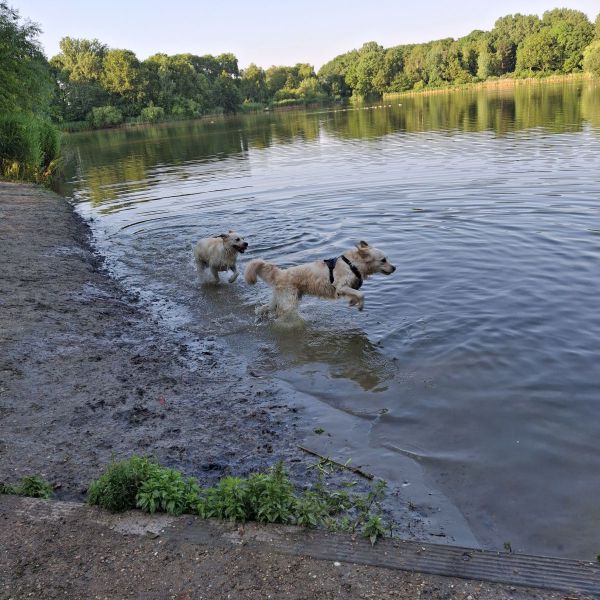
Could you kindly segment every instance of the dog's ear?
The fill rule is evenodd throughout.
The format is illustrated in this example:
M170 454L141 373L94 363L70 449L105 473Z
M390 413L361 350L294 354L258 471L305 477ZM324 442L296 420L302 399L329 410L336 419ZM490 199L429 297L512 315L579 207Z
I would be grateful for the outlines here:
M362 240L357 244L357 248L360 249L364 249L368 247L370 247L369 246L368 242Z
M226 239L228 236L228 234L222 233L215 237L221 237L219 238Z
M230 229L228 233L230 234L235 233L234 230Z

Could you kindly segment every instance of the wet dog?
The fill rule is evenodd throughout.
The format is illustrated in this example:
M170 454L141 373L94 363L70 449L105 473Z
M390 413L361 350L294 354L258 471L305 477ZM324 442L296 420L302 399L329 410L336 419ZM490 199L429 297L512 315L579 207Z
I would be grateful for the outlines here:
M198 241L194 248L194 255L197 266L200 272L209 269L215 282L220 282L219 273L231 270L232 274L228 279L229 283L233 283L237 279L238 275L236 261L239 253L244 253L248 247L248 243L238 234L232 230L228 232L212 237L202 239Z
M271 303L259 309L262 314L272 312L279 316L295 310L303 295L310 295L328 299L347 298L350 306L356 305L360 311L364 306L364 295L360 290L363 280L376 273L391 274L397 269L391 264L383 252L361 240L356 247L345 252L339 257L296 266L286 269L282 269L271 263L258 259L249 262L245 271L245 281L253 286L259 277L274 289Z

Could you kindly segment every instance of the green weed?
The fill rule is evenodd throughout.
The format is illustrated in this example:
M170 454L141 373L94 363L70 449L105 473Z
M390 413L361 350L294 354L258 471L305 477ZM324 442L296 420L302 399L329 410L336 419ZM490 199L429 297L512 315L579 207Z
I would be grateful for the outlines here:
M380 517L386 484L381 480L366 494L350 493L349 489L357 482L348 482L345 489L327 490L324 480L334 467L332 463L325 462L320 465L318 483L301 493L297 491L288 476L283 464L279 463L265 473L255 473L246 478L228 476L222 479L216 486L201 489L195 480L185 478L179 471L161 466L148 458L134 456L129 459L111 464L101 476L89 486L88 502L114 512L137 508L149 513L166 512L171 514L192 513L204 518L216 518L242 522L249 521L290 524L308 527L325 527L331 531L355 532L360 531L374 543L386 532Z
M51 497L53 494L53 488L51 484L39 476L27 476L20 479L20 480L16 485L12 485L5 483L0 483L0 494L11 495L15 495L27 497L42 498L46 499Z

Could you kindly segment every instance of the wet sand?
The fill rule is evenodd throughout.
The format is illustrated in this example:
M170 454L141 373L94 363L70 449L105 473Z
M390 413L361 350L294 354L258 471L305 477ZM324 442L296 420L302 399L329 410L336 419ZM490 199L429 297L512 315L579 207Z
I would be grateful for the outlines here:
M305 460L291 447L296 410L276 401L271 384L240 371L236 357L216 340L206 336L192 344L161 326L160 315L151 314L104 272L102 259L91 249L89 229L63 198L35 186L0 183L0 250L2 257L0 294L0 480L12 482L25 475L38 474L52 482L60 499L83 499L88 484L114 457L125 458L133 453L154 455L158 460L208 484L227 473L244 474L271 465L279 459Z

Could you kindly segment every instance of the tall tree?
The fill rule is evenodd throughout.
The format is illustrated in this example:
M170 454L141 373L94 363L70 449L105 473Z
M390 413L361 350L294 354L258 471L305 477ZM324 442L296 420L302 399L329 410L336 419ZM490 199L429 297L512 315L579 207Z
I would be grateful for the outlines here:
M581 69L584 48L590 44L594 36L594 27L583 12L570 9L556 9L543 13L543 24L549 26L561 54L562 63L560 67L566 73Z
M52 86L48 64L39 44L38 37L40 30L38 25L28 22L22 22L18 12L10 7L4 2L0 2L0 113L16 111L30 111L44 113L48 111L52 92Z

